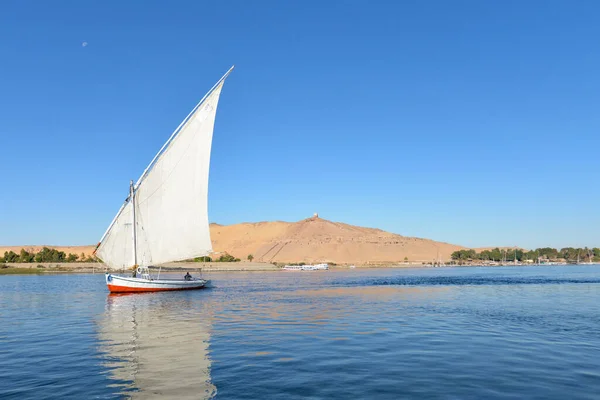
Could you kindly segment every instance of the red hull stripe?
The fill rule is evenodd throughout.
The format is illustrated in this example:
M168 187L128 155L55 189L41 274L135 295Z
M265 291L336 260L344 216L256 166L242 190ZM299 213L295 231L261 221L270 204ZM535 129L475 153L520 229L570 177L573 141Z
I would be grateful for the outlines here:
M152 288L130 287L107 284L108 288L111 293L117 293L140 292L148 292L167 291L190 290L198 289L202 289L203 286L196 287L178 288Z

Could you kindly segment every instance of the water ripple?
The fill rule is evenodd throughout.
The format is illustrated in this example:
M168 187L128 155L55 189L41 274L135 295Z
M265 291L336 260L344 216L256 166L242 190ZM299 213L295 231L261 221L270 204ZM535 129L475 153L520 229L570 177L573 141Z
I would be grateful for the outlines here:
M472 268L327 271L312 273L207 273L213 284L211 290L127 296L108 296L101 275L0 277L0 398L28 399L47 398L121 398L314 399L415 398L441 399L522 398L557 399L596 399L600 389L600 266L576 267Z

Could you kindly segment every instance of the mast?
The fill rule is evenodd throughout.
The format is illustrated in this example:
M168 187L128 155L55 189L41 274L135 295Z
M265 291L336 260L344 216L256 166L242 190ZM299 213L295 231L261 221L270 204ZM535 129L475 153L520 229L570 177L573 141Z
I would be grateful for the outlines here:
M133 179L130 182L130 201L132 204L132 217L133 227L132 231L133 249L134 267L137 267L138 263L137 262L137 252L136 229L136 214L135 197L135 193Z

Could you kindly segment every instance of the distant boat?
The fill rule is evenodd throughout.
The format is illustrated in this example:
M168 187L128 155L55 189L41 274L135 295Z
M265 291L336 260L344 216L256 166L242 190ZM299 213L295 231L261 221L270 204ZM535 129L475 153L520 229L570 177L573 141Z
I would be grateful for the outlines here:
M579 253L578 256L578 264L585 265L592 265L596 264L593 260L594 255L592 250L588 250L588 261L586 262L580 262L579 259Z
M433 261L432 266L435 267L444 267L446 266L442 259L442 258L439 253L439 248L437 251L436 259Z
M282 270L295 271L299 271L304 270L304 266L298 265L286 265L282 267Z
M296 271L306 271L323 270L327 270L329 269L328 264L324 263L323 264L309 265L286 265L282 268L283 270Z
M105 273L106 284L111 292L140 292L199 289L208 284L206 280L186 275L186 279L160 279L160 269L157 277L151 276L148 266L205 256L212 252L208 219L208 184L211 146L217 106L224 81L234 68L230 68L194 108L176 129L151 162L136 183L130 182L129 195L106 231L94 252L112 269L133 269L133 276L122 276L111 273Z

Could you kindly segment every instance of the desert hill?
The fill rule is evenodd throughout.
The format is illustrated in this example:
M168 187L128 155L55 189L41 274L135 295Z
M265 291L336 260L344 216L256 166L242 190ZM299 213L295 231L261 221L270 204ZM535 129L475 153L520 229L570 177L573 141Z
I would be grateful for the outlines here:
M430 262L439 258L445 261L449 260L451 253L464 247L426 239L407 237L383 231L379 229L361 227L330 221L317 217L313 217L296 222L263 222L228 225L210 224L210 230L215 255L226 252L243 260L251 253L254 257L254 261L271 262L302 262L311 263L322 262L367 264L403 262L406 258L411 262L425 261ZM95 249L95 245L88 246L44 246L69 253L91 255ZM43 246L25 245L27 246L0 246L0 254L11 250L17 253L23 248L31 252L38 252Z
M276 221L272 222L244 223L225 226L211 223L211 238L215 252L226 252L244 260L251 253L256 261L273 262L305 262L309 263L322 262L349 263L390 263L403 261L406 257L409 261L432 261L438 257L449 261L451 253L464 247L426 239L407 237L372 228L359 227L315 217L292 223Z

